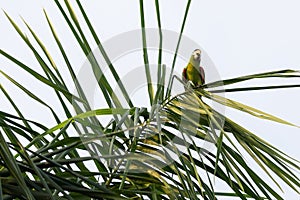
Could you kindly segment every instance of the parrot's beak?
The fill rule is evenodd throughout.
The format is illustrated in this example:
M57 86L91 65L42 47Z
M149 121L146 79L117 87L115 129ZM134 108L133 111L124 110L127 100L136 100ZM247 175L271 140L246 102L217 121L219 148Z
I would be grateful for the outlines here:
M194 60L199 61L201 60L201 54L200 53L196 53L195 55L194 53Z
M201 51L199 49L195 49L197 50L194 50L193 55L193 59L198 62L200 62L201 58Z

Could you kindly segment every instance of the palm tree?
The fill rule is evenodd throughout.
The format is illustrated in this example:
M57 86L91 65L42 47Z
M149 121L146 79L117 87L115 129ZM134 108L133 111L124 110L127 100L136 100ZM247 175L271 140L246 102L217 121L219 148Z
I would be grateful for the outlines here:
M93 109L79 76L74 71L74 66L67 53L69 49L65 48L48 15L44 12L50 31L73 82L68 84L61 72L61 67L56 65L56 59L51 57L43 43L28 23L24 21L32 39L25 35L10 16L5 13L9 21L33 54L42 71L36 70L4 50L0 49L0 54L20 68L24 74L32 76L40 84L51 88L55 97L59 100L60 106L51 106L36 93L32 92L20 82L1 70L1 74L29 97L38 105L43 106L51 112L39 112L44 116L55 120L54 126L25 117L18 105L19 100L10 98L9 92L1 85L1 90L16 113L0 112L1 133L0 138L0 161L1 168L0 199L216 199L224 196L245 199L283 199L274 188L248 165L245 156L249 157L262 169L272 182L280 188L279 179L299 194L300 181L297 175L300 169L299 162L287 155L258 136L227 117L213 106L213 102L263 119L297 127L293 124L274 116L236 101L223 97L221 93L299 87L300 85L287 85L250 87L235 87L231 85L253 79L266 79L271 77L284 78L300 78L299 72L294 70L283 70L256 74L210 82L194 90L189 90L173 94L172 86L175 64L191 1L188 1L172 64L169 71L162 61L163 31L161 27L159 1L155 1L158 26L158 59L156 69L157 84L153 82L154 77L149 62L147 39L147 30L145 25L143 0L140 0L140 14L143 57L144 64L143 69L146 75L148 98L144 98L145 107L135 106L126 84L115 67L94 29L80 1L76 1L76 5L80 12L76 14L68 0L63 3L55 2L78 44L78 47L85 55L92 74L84 80L95 79L96 86L106 105L98 109ZM232 190L225 193L214 190L214 182L225 182ZM97 50L108 67L105 74L97 57ZM91 50L90 35L98 47L96 52ZM84 19L85 25L78 20L77 14ZM88 27L89 35L84 33L83 26ZM112 87L115 83L119 93ZM60 109L65 115L60 116ZM149 101L150 107L146 108Z

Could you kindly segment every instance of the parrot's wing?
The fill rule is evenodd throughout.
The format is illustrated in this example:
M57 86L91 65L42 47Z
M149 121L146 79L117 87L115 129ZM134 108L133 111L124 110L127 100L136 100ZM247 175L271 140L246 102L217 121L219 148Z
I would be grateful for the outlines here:
M202 84L205 84L205 74L204 69L200 66L199 68L200 76Z
M187 81L187 70L185 67L182 72L182 81L186 83Z

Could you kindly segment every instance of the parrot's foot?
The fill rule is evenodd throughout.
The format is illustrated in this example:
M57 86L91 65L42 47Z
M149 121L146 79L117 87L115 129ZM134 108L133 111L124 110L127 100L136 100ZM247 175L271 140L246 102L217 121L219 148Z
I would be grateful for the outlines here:
M193 89L195 86L193 82L192 81L188 81L186 84L187 89Z

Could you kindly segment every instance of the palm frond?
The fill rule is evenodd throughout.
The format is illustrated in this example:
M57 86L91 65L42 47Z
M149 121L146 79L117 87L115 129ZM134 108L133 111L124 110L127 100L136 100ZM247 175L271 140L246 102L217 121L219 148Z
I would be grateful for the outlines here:
M18 104L18 100L11 97L4 85L0 85L1 91L17 114L0 111L0 177L0 199L41 199L151 199L216 199L223 196L245 199L283 199L276 189L270 187L270 182L282 190L281 181L298 193L300 187L299 162L217 110L207 102L214 102L261 119L299 128L299 126L265 112L220 95L218 93L233 92L262 91L268 89L295 88L300 86L296 84L238 87L239 83L254 79L264 79L273 78L290 80L300 77L299 71L285 70L261 73L211 82L195 89L171 96L170 87L177 56L191 3L187 2L172 64L171 72L167 73L166 66L163 62L163 41L160 3L155 1L159 38L157 68L157 88L152 80L146 36L146 26L143 0L140 0L140 13L143 56L147 81L148 97L144 99L152 104L150 109L135 107L117 70L112 63L83 6L78 0L76 2L80 12L76 14L70 1L64 1L64 5L56 0L55 2L70 31L70 35L75 38L90 67L107 106L99 109L92 109L85 92L78 79L67 53L69 49L65 48L51 21L50 17L44 9L45 20L71 77L77 93L71 92L56 62L56 58L51 56L43 42L27 22L23 20L34 41L31 41L9 15L5 13L11 24L33 55L44 74L39 73L19 59L0 49L0 54L9 60L20 71L27 73L44 86L52 89L64 111L64 117L58 116L58 108L51 106L44 100L4 70L0 70L1 75L28 97L49 109L50 113L40 112L56 120L54 126L29 119ZM120 97L116 94L97 60L88 38L90 33L106 63L115 83L121 91ZM247 156L270 178L265 180L249 166ZM227 184L231 191L225 192L218 191L213 184L217 181ZM83 25L88 27L88 33L84 33ZM122 98L126 100L126 105L120 104ZM77 113L72 116L71 107ZM168 80L168 87L164 84Z

